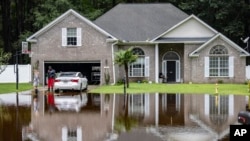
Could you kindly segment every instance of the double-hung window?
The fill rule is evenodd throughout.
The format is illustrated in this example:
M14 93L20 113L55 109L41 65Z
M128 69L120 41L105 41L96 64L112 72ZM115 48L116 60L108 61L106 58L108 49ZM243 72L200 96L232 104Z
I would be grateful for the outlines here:
M132 77L142 77L150 75L148 74L149 70L149 57L145 57L144 51L142 49L138 48L134 48L132 51L134 55L137 55L138 57L136 61L136 62L131 63L129 67L129 76Z
M217 45L212 48L211 49L208 57L205 57L205 77L233 77L234 75L234 58L233 56L229 56L227 48L221 45Z
M73 128L63 127L62 130L62 141L82 141L82 129L81 127Z
M81 46L81 28L76 28L72 27L70 28L62 28L62 46L67 46L72 47L77 46Z
M129 106L128 111L129 109L129 115L135 117L141 117L148 116L150 115L149 106L150 108L149 99L149 94L131 94L128 99L129 99L128 106Z
M223 46L217 46L213 47L210 51L209 64L209 76L229 76L229 58L227 49Z
M67 45L76 45L77 43L77 39L76 28L67 28Z

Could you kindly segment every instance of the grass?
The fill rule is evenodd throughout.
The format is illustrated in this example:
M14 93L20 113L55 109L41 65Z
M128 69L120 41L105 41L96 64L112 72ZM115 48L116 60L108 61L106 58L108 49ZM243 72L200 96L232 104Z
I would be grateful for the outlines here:
M145 83L130 83L130 84L129 88L126 88L126 93L136 94L137 93L157 93L155 92L162 93L173 93L194 94L216 94L216 85L214 84L159 84L151 83L153 84ZM246 95L250 95L249 88L250 87L246 84L218 84L217 86L218 94L229 94ZM124 85L122 84L120 85L103 85L89 91L91 93L112 93L123 94L124 92ZM16 83L0 83L0 94L16 92ZM17 92L23 91L30 90L33 88L31 83L19 83L18 86L18 90Z
M130 83L129 88L126 88L126 92L129 93L157 93L155 92L162 93L173 93L194 94L216 94L216 86L218 94L231 94L244 95L248 95L250 94L249 89L247 84L218 84L217 86L214 84L163 84L135 83ZM95 88L97 89L90 90L91 93L119 93L123 94L124 92L124 85L105 85Z
M18 83L18 91L16 88L16 83L0 83L0 94L4 94L8 93L19 92L29 90L31 90L33 87L31 83Z

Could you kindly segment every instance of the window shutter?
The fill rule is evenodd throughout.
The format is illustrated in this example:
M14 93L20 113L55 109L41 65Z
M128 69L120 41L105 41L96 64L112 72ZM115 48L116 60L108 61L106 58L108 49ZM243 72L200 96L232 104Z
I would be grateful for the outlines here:
M229 115L232 116L234 115L234 95L229 95L229 110L228 108L229 112Z
M145 57L145 77L149 77L149 57Z
M209 94L205 94L204 99L205 103L204 101L204 113L205 115L209 115Z
M82 141L82 128L81 127L77 127L77 141Z
M62 130L62 141L67 141L68 139L68 132L67 127L63 127Z
M77 28L77 46L81 46L82 45L81 40L81 28Z
M67 46L67 28L62 28L62 46Z
M234 77L234 57L229 57L229 77Z
M145 95L145 110L144 108L145 112L145 116L148 117L150 114L150 102L149 98L150 100L149 96L150 96L147 92Z
M204 65L205 63L204 68L205 77L209 77L209 57L204 57L205 61Z

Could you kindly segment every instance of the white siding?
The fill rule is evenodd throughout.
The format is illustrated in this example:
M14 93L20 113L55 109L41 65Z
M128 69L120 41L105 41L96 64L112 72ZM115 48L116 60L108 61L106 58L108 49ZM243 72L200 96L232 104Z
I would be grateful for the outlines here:
M183 38L187 37L185 38L191 38L200 37L198 38L205 37L210 37L214 36L215 33L208 28L201 24L201 23L194 19L193 19L191 20L190 20L184 23L180 26L174 30L170 32L166 35L163 37L170 37L175 38L173 37L182 38L183 36Z

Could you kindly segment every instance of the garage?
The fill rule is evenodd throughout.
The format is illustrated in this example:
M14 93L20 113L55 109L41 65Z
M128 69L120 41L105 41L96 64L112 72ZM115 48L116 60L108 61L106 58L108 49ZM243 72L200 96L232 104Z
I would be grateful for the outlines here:
M68 71L78 71L80 72L87 77L89 85L99 85L100 83L100 61L45 61L44 64L44 71L46 75L47 69L48 71L48 66L52 66L53 69L55 69L56 73ZM44 78L44 80L47 80L45 75ZM45 85L47 85L47 81L45 81Z

